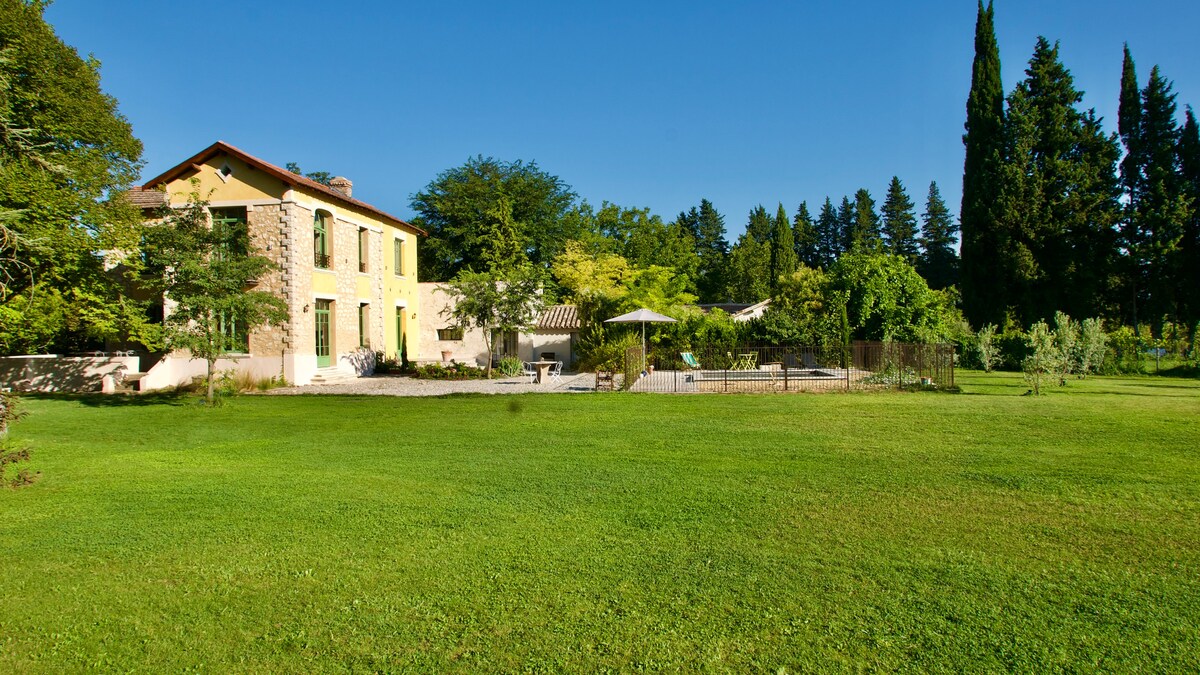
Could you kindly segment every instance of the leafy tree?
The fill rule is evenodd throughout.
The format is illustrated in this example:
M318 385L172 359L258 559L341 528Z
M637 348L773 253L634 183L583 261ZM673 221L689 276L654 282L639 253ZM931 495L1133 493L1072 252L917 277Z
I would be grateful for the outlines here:
M957 227L940 194L936 182L931 182L922 219L921 253L917 264L919 271L933 289L939 290L954 285L958 279L958 257L954 247L957 242Z
M997 327L993 324L989 324L978 331L976 342L977 356L981 367L986 372L991 372L1000 359L999 349L995 342L995 336Z
M426 280L447 281L467 267L481 268L484 264L484 252L492 245L486 226L499 201L506 197L511 203L512 221L520 247L529 261L540 266L547 266L564 248L568 240L579 238L579 220L566 217L575 200L576 194L557 177L540 169L535 162L507 162L476 155L461 166L444 171L411 199L410 205L417 214L412 222L430 232L420 248L422 278Z
M1079 349L1080 337L1079 324L1068 315L1060 311L1055 313L1055 322L1054 341L1058 353L1056 361L1059 386L1065 386L1069 374L1078 372L1077 355Z
M729 256L726 296L735 302L758 302L770 296L769 270L770 264L770 246L768 242L758 240L748 231L739 237Z
M46 350L75 350L99 340L142 334L148 327L141 306L123 297L119 276L107 273L101 251L136 251L140 240L141 213L120 196L138 176L142 146L117 108L117 102L100 89L99 61L81 59L75 50L61 41L42 17L46 3L0 0L0 337L0 353L40 352ZM129 256L127 263L135 264L138 256Z
M952 317L951 304L943 294L931 290L912 266L899 257L875 253L847 253L829 269L826 296L829 306L836 306L835 297L844 298L852 338L865 340L934 341L945 339Z
M815 225L816 237L816 252L817 258L815 266L824 269L831 265L844 250L842 232L838 215L830 198L826 197Z
M544 297L542 293L542 275L537 268L529 264L511 266L506 269L491 268L480 273L469 269L459 272L454 279L438 287L453 300L443 311L442 316L463 329L478 328L483 332L489 356L494 353L496 336L509 331L525 332L532 328L544 307ZM486 377L491 378L491 358L488 358Z
M1055 371L1057 367L1058 351L1054 343L1054 335L1045 321L1039 320L1031 326L1028 335L1028 355L1022 363L1022 369L1026 380L1032 387L1031 393L1036 396L1041 394L1041 388L1044 378Z
M995 256L998 245L994 218L990 208L997 200L1000 183L998 177L1004 139L1004 99L999 52L993 25L994 13L991 1L985 9L981 0L978 5L974 47L975 51L963 141L966 148L960 218L962 236L961 275L963 306L966 317L973 325L999 324L1004 322L1007 301L999 294L1003 289L997 285L999 259Z
M913 204L898 176L893 176L882 209L882 227L886 241L885 250L906 260L911 264L915 264L918 258L917 223Z
M770 244L769 287L772 298L778 289L780 276L792 274L798 267L791 224L782 203L780 203L775 217Z
M816 226L808 209L806 202L801 202L794 217L792 226L794 247L799 264L814 268L820 267L822 263L818 233Z
M487 269L506 271L521 264L525 260L513 214L512 200L501 191L492 206L484 215L482 230L483 239L490 244L482 249L480 255L480 263Z
M593 324L619 312L614 311L620 302L627 296L636 272L624 257L613 253L595 253L587 251L580 242L568 242L566 250L554 259L552 273L570 301L577 305L583 325Z
M288 162L284 167L293 174L301 175L322 185L329 186L331 181L334 176L330 173L325 171L308 172L308 173L303 172L297 163L293 162Z
M878 250L881 246L881 238L879 217L875 210L875 202L866 188L856 191L853 209L854 214L847 235L847 250L860 252Z
M153 274L147 284L166 299L169 311L164 320L164 343L169 350L189 350L193 357L207 362L207 401L211 405L214 399L215 362L230 352L245 352L250 332L264 325L285 323L288 316L285 300L270 292L253 290L258 281L278 267L269 259L252 250L246 226L222 226L211 222L206 202L194 191L186 207L170 212L160 223L147 228L145 246L148 269Z

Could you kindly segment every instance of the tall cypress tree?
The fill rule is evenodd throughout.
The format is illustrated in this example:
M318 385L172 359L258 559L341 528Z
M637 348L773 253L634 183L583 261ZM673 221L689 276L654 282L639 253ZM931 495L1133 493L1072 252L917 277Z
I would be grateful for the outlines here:
M819 214L815 225L817 244L817 266L826 270L835 261L842 251L842 237L838 214L830 198L826 197Z
M796 271L798 265L791 225L785 207L780 203L777 210L770 245L770 273L769 284L772 297L777 293L779 285L779 278L784 275L789 275Z
M957 283L958 275L958 257L954 248L957 241L957 227L941 196L936 182L931 182L922 219L921 253L918 262L918 270L932 289L942 289Z
M882 229L886 239L885 248L889 253L903 258L911 264L915 264L918 256L917 233L917 221L914 212L914 206L898 176L893 176L882 208Z
M996 287L997 272L995 223L991 208L998 196L999 184L997 180L1003 140L1004 97L999 52L993 25L994 13L990 0L986 9L979 1L975 37L975 53L963 140L966 150L964 166L961 215L962 247L961 276L964 314L974 326L1003 323L1006 303L1002 288Z
M1138 199L1136 192L1140 183L1141 165L1137 147L1141 134L1142 101L1133 58L1127 43L1123 47L1123 57L1118 114L1118 132L1125 151L1120 167L1122 188L1126 197L1121 227L1121 242L1127 253L1122 259L1117 282L1122 318L1137 327L1139 318L1138 303L1143 292L1143 266L1137 259L1136 254L1138 234L1134 216Z
M793 219L793 237L798 263L814 269L821 266L821 259L819 249L819 242L816 227L807 206L802 200Z
M1190 202L1190 210L1185 225L1181 248L1183 273L1180 284L1191 291L1183 294L1182 320L1194 331L1200 318L1200 298L1196 295L1200 286L1200 128L1190 106L1185 109L1185 121L1181 134L1179 146L1179 162L1184 191Z

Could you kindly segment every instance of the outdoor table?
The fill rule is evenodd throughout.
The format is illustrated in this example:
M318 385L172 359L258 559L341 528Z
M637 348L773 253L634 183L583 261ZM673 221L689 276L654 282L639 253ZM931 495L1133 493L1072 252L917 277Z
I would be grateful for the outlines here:
M545 382L548 377L550 367L556 364L556 361L549 361L541 360L532 362L537 368L537 377L536 382L540 384Z

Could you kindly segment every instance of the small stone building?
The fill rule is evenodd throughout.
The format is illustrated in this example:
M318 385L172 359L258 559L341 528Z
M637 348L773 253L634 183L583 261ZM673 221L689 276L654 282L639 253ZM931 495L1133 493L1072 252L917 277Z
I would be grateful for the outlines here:
M224 142L219 141L133 190L129 199L148 211L165 203L182 207L195 190L208 201L212 218L247 228L253 247L279 264L279 270L257 281L259 289L277 293L286 300L291 319L285 325L254 330L245 335L245 351L219 363L217 368L249 370L262 377L281 375L296 385L353 377L373 369L375 351L396 357L404 340L410 358L419 357L421 324L420 300L417 288L417 238L426 232L353 196L351 180L339 177L324 185L262 160ZM204 363L185 354L170 354L142 377L142 389L173 386L204 372ZM164 312L170 314L170 298L164 301Z

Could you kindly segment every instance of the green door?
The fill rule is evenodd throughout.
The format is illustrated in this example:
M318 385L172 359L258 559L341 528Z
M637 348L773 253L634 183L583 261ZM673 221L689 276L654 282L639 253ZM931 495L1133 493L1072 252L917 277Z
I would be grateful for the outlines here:
M397 343L397 350L396 355L398 359L405 351L406 333L406 318L405 314L407 310L405 307L397 307L395 311Z
M331 300L315 300L315 327L317 366L321 368L331 366Z

